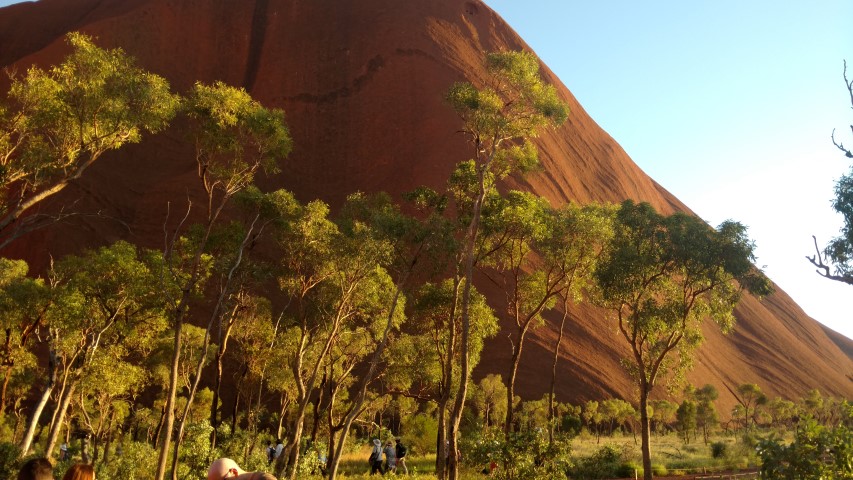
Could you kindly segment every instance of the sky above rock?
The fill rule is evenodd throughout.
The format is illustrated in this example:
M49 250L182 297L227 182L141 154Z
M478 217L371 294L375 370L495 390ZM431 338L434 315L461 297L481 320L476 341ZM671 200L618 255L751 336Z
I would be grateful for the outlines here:
M848 0L821 0L813 2L742 1L730 0L693 2L673 1L643 2L605 0L594 2L568 2L561 0L486 0L519 34L568 87L595 121L617 140L640 167L713 226L729 218L745 223L758 248L758 263L812 318L853 339L853 317L848 304L853 287L820 278L804 256L815 254L813 234L821 248L838 233L842 219L830 209L835 181L850 170L850 164L830 141L832 130L847 145L853 145L849 126L853 121L849 96L842 79L844 58L848 59L848 78L853 79L853 32L847 22L853 17L853 3Z

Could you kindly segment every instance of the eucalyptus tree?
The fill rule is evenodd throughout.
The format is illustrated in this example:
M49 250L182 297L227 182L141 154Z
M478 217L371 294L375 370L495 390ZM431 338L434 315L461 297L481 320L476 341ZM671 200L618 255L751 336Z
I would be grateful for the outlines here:
M684 399L677 409L676 414L676 426L682 437L681 439L684 444L689 444L690 440L690 434L695 432L697 425L697 406L695 400L689 399Z
M497 374L487 374L478 384L473 396L472 401L475 407L481 414L484 428L488 429L494 425L500 418L505 418L505 414L506 402L505 401L507 388L501 376Z
M533 245L539 253L543 267L553 271L560 283L557 293L562 304L561 308L562 312L554 346L550 388L548 396L548 414L549 445L553 446L555 422L555 390L559 360L566 322L569 316L569 305L583 300L584 293L596 287L594 273L598 262L613 234L614 205L589 204L581 206L570 203L558 209L552 209L546 220L545 238Z
M469 206L463 244L462 274L465 280L461 298L462 325L460 379L450 423L450 452L458 451L458 429L462 416L471 371L469 359L469 339L471 331L469 308L474 271L475 247L479 233L482 209L489 193L495 190L495 182L510 174L528 170L537 164L537 151L531 140L543 128L560 125L567 118L568 107L558 96L554 87L544 83L539 74L539 62L533 54L521 52L499 52L487 54L485 61L487 76L485 83L479 87L467 82L454 84L445 98L463 119L462 131L470 141L473 157L465 163L475 179L475 188L469 192ZM458 459L455 453L450 456L450 478L454 480L458 477Z
M616 216L615 233L596 272L600 296L595 300L615 317L619 333L628 345L631 354L624 362L639 391L639 407L641 420L644 478L651 479L650 425L647 407L650 393L659 381L677 381L691 365L692 353L702 341L701 322L710 318L725 331L731 330L734 320L733 310L744 289L758 295L771 293L770 281L751 263L754 259L754 245L747 236L745 226L728 220L715 230L693 216L681 213L662 216L646 203L637 204L629 200L622 203Z
M304 207L290 227L281 233L279 240L284 248L283 268L279 281L279 287L290 307L285 312L281 333L285 337L281 345L287 352L287 363L296 385L293 414L293 425L288 433L284 451L276 461L276 472L284 472L288 478L295 478L300 452L298 447L302 437L307 409L314 395L329 353L345 333L361 324L372 325L377 315L385 318L390 314L391 326L399 326L403 318L401 308L391 315L391 303L382 298L389 292L394 292L393 281L385 268L393 259L393 246L385 239L375 235L370 225L357 221L339 226L328 219L328 206L316 200Z
M711 429L716 427L719 423L719 417L714 403L717 399L719 395L715 387L711 384L707 384L698 389L690 388L688 393L696 403L697 408L696 415L697 427L701 429L703 434L703 440L707 446Z
M732 392L742 409L742 414L744 422L744 428L749 430L751 423L755 423L755 419L758 407L767 403L768 399L759 385L752 383L743 383L736 388L737 392Z
M8 401L8 391L15 378L27 370L34 370L37 366L37 361L31 348L33 340L37 338L39 330L44 326L45 315L51 303L49 288L41 278L28 277L29 267L24 260L13 260L0 257L0 326L4 336L0 350L0 365L3 369L3 380L0 392L0 415L4 414ZM47 382L52 386L55 375L48 373Z
M511 191L484 208L481 234L482 248L486 253L480 262L487 275L494 276L493 283L500 286L505 298L503 312L513 322L515 329L509 337L511 349L511 359L507 374L507 389L504 432L508 439L513 428L515 381L526 337L533 325L542 323L542 314L554 306L560 292L564 287L565 271L556 264L540 264L533 249L536 244L543 244L549 236L547 219L551 214L551 209L546 200L530 193ZM549 237L552 241L563 242L563 238Z
M652 400L649 406L651 411L649 415L650 419L654 426L653 431L656 431L660 435L664 435L669 428L671 424L675 421L675 417L678 406L679 405L668 400Z
M389 369L386 381L391 391L403 394L422 401L433 401L437 404L436 467L437 476L443 479L445 472L445 462L442 454L448 441L447 428L453 394L457 391L462 347L458 341L462 330L461 315L457 307L459 299L459 284L457 279L451 278L436 283L428 282L421 286L413 296L409 326L405 333L388 352ZM471 327L469 355L471 366L477 365L486 340L498 333L498 320L482 294L473 287L470 310Z
M0 250L25 233L44 226L69 213L64 211L54 216L41 214L25 215L36 205L61 191L107 152L141 140L143 132L154 133L166 127L173 116L178 105L178 97L172 94L165 79L136 66L134 59L120 49L105 50L96 46L90 37L79 33L69 33L66 39L72 51L60 64L46 70L33 66L20 78L12 76L8 101L0 104L0 233Z
M329 478L335 478L344 444L353 423L366 406L369 386L383 373L380 364L384 359L386 365L393 365L396 359L387 355L394 339L392 335L398 326L394 319L401 315L405 304L404 290L409 289L409 279L413 277L417 268L419 277L426 278L446 274L448 261L453 262L458 252L458 245L453 235L455 223L443 216L447 203L447 197L423 186L405 196L415 211L413 216L403 214L387 195L382 194L369 196L358 194L350 196L343 209L341 224L348 231L353 225L366 224L376 240L388 243L391 247L391 256L386 267L394 283L393 293L386 295L387 307L384 325L374 338L366 371L356 385L350 406L341 424L336 447L329 457ZM451 337L455 336L455 329L451 329ZM452 366L446 366L445 371L451 371Z
M197 83L186 100L184 108L190 121L190 129L195 147L199 179L204 193L203 220L188 233L190 238L184 239L185 223L192 212L192 202L170 237L166 234L163 256L166 267L162 276L163 292L173 331L173 355L165 407L166 414L159 451L155 479L162 480L165 475L175 418L175 403L178 386L178 370L181 351L181 331L184 325L192 296L203 287L204 280L208 275L209 256L207 252L211 236L221 219L222 213L235 195L249 187L260 170L270 174L277 171L279 162L290 153L291 139L281 110L264 108L244 90L218 82L211 85ZM178 285L177 292L167 285ZM173 464L173 475L177 465Z
M45 449L46 456L51 457L69 405L82 380L91 373L99 356L111 352L126 359L135 352L134 347L145 344L163 328L163 320L158 305L152 267L147 258L136 247L125 242L86 252L79 256L67 256L56 263L49 273L52 302L46 314L48 329L48 355L61 377L54 414ZM28 433L21 445L24 452L30 447L31 433L39 420L35 415L31 418Z
M110 446L115 436L124 424L134 406L135 401L140 393L148 384L148 374L143 366L132 358L126 358L125 345L120 344L106 348L100 349L91 362L91 367L79 384L80 396L72 401L75 405L76 418L83 429L91 433L91 441L93 449L92 464L109 462Z

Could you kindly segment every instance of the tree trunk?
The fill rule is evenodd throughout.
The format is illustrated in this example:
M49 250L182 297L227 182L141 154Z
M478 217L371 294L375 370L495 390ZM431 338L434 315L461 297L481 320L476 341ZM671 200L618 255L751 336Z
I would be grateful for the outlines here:
M449 397L440 400L438 407L437 431L436 444L436 458L435 462L436 476L438 480L445 480L447 476L445 451L447 451L447 409L449 401Z
M22 457L26 456L29 452L39 419L44 408L47 403L55 385L57 376L56 369L56 363L57 361L55 352L52 348L49 353L49 360L47 376L47 380L41 397L34 407L31 419L25 435L20 445L21 453Z
M76 382L70 381L58 407L58 411L55 422L50 431L45 450L45 457L52 461L54 457L52 453L56 444L72 396L76 387Z
M211 425L214 429L213 438L220 423L218 412L218 407L221 389L223 370L223 361L234 322L229 321L226 329L220 341L216 357L216 374L213 392L213 399L211 407Z
M641 441L642 458L644 473L644 480L652 480L652 471L650 447L650 420L648 414L648 399L650 391L650 387L645 381L641 381L640 388L640 413L641 433L642 443Z
M464 256L464 274L465 284L463 288L462 303L462 327L460 347L460 362L459 383L457 393L449 423L449 439L450 443L449 464L449 480L458 480L458 432L465 404L470 374L470 332L471 328L470 315L470 304L474 265L475 260L474 253L481 215L482 207L485 197L485 173L490 163L491 158L483 165L479 166L478 171L479 192L473 207L473 215L466 236L466 244Z
M5 413L5 409L7 393L8 386L11 376L12 366L10 365L5 368L4 377L2 386L2 390L0 393L0 417Z
M162 433L155 480L164 480L174 426L175 414L175 406L177 391L177 384L179 373L180 356L182 345L182 341L181 337L183 320L183 299L182 304L179 308L176 314L176 320L173 345L174 350L171 367L169 388L164 409L165 413L165 420ZM189 291L185 291L185 296L189 297Z
M505 438L508 439L510 434L513 430L514 412L514 385L516 380L518 367L522 351L523 344L527 329L527 324L518 331L518 343L514 347L511 359L511 364L508 377L507 394L507 409L505 418L504 429Z
M557 374L557 370L560 348L564 333L565 322L568 316L567 303L568 292L563 303L563 313L558 333L558 337L555 343L554 350L554 356L552 364L552 372L549 393L548 428L549 442L549 448L553 448L554 442L555 416L555 389Z

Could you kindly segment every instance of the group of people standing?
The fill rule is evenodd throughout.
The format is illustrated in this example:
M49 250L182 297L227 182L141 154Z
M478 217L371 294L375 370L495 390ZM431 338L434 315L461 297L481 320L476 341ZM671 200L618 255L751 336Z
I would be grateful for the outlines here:
M18 473L17 480L54 480L53 471L53 466L50 461L46 458L41 457L32 459L24 463ZM95 480L95 473L92 465L81 463L76 463L67 470L62 480Z
M398 436L394 441L388 440L383 449L381 440L377 438L373 439L373 445L369 459L371 466L371 475L376 474L395 473L399 470L404 474L408 474L408 472L405 460L407 452L407 448Z

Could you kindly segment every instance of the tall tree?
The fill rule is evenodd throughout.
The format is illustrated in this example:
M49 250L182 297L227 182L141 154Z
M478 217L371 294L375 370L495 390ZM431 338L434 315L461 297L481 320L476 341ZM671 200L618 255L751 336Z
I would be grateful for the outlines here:
M759 385L752 383L745 383L737 386L737 393L733 392L735 397L742 409L744 420L744 428L749 430L751 423L755 423L755 418L757 414L757 408L761 405L766 404L768 400Z
M495 189L495 182L509 174L527 170L537 163L537 150L530 140L543 128L562 124L568 116L568 107L557 95L556 90L543 82L539 74L539 62L533 54L521 52L499 52L486 55L487 84L479 88L471 83L458 83L452 86L446 98L463 120L462 131L471 142L473 158L466 163L473 178L475 188L469 192L469 214L465 217L468 221L464 236L461 273L465 280L462 285L461 308L462 326L460 379L450 421L450 479L455 480L458 476L458 431L464 407L471 370L469 355L471 326L469 309L474 272L475 248L480 229L481 215L487 195Z
M296 384L296 396L294 400L293 426L288 433L284 451L276 463L276 471L292 479L296 477L306 412L318 386L328 355L344 333L360 323L372 323L377 312L377 301L381 304L385 293L394 291L393 282L385 268L393 259L393 246L385 239L376 236L369 225L361 222L343 222L340 227L328 219L328 206L318 201L305 206L302 214L279 240L285 246L284 271L279 280L279 285L291 307L284 312L285 322L282 332L286 339L282 346L287 350L289 367ZM391 316L391 325L399 325L403 319L402 310L396 310ZM383 304L382 317L390 313L391 302Z
M461 316L458 307L460 285L455 277L435 283L428 282L420 287L413 297L410 327L389 352L388 382L394 392L404 394L422 401L434 401L436 405L437 427L435 447L436 451L436 470L438 478L445 478L445 459L443 454L448 441L447 428L447 418L457 385L461 351L458 340L461 330ZM477 365L486 340L498 333L498 320L484 297L473 287L472 292L472 303L470 307L471 325L469 360L471 365Z
M504 432L508 439L513 428L515 385L517 372L527 335L531 328L542 322L542 313L554 306L558 295L565 287L564 277L569 273L551 262L538 262L533 249L536 244L545 244L547 239L559 242L565 239L548 236L548 217L553 215L547 201L530 193L511 191L484 209L481 239L488 246L483 250L495 252L481 261L482 265L493 267L485 274L497 276L492 281L501 286L505 297L504 314L513 321L515 328L510 337L511 357L507 375L507 389Z
M168 84L163 78L137 67L134 60L120 49L104 50L94 45L91 38L79 33L69 33L66 39L73 51L60 64L46 71L36 67L30 68L25 76L12 79L8 104L0 103L0 228L0 250L24 234L56 220L57 216L25 215L32 207L62 190L72 181L78 178L106 152L140 140L144 131L155 133L167 126L178 106L178 97L171 93Z
M54 413L44 455L51 458L68 407L82 380L90 374L100 355L105 351L115 350L122 356L129 355L140 336L148 338L161 330L163 321L155 302L152 270L136 247L125 242L118 242L113 245L84 253L79 256L68 256L59 261L50 272L53 299L46 318L49 326L48 355L61 376ZM22 450L26 451L32 437L28 434L22 443ZM34 414L28 432L39 418Z
M623 202L617 214L615 233L596 272L600 293L597 303L611 311L617 321L619 333L628 344L631 354L625 363L639 390L639 406L641 422L644 475L647 480L652 479L648 403L649 395L659 380L681 380L683 373L691 366L692 354L702 340L700 324L709 317L725 331L731 330L734 320L733 310L744 289L761 296L771 291L769 280L753 265L754 245L746 235L746 228L736 222L726 221L716 231L694 216L677 213L664 218L646 203L637 204L629 200Z
M158 456L155 480L164 480L175 418L175 400L178 387L179 361L181 354L181 331L187 316L191 298L201 287L202 280L207 276L208 244L224 210L236 194L250 186L259 170L268 173L277 171L279 162L290 153L291 139L284 121L284 111L266 108L252 98L246 91L218 82L212 85L196 84L186 101L185 108L191 124L191 132L195 146L199 178L205 194L204 217L200 225L191 231L191 239L180 238L184 228L184 222L191 213L192 203L188 208L185 216L166 243L163 255L167 268L163 273L164 283L179 285L177 294L170 294L173 290L164 287L165 301L171 319L174 343L169 386L166 398L164 426Z
M595 287L594 271L605 246L613 235L613 221L616 206L591 204L581 206L569 204L555 210L549 217L545 239L537 246L545 266L556 271L561 283L558 295L562 301L562 312L555 342L548 399L548 416L549 445L553 446L555 422L555 389L557 380L558 364L570 304L580 301L584 292Z
M39 329L44 327L45 315L51 303L50 290L43 279L28 277L29 267L25 261L0 258L0 328L3 334L2 345L0 349L0 364L3 370L2 390L0 390L0 416L4 413L8 400L7 393L15 375L25 370L36 366L35 356L31 348L34 339L38 337ZM52 385L52 375L48 373L47 382Z

